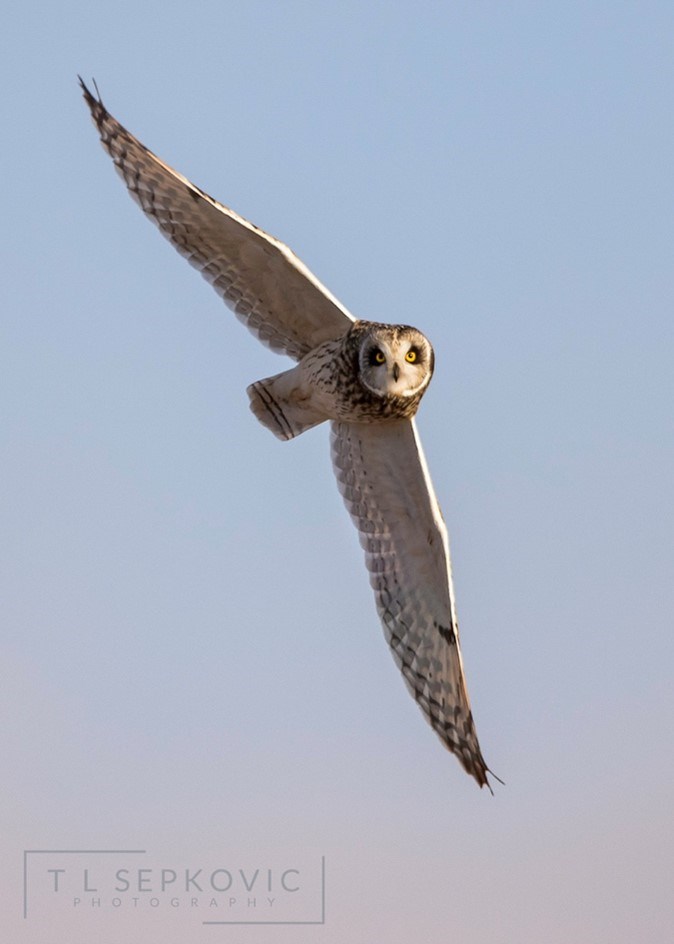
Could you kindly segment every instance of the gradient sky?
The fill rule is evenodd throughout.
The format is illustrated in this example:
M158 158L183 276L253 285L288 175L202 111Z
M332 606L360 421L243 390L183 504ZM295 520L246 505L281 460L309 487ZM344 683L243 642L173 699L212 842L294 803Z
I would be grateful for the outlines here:
M672 574L674 10L668 2L204 2L185 7L122 0L107 7L79 2L6 6L0 85L5 129L2 231L2 389L3 925L19 944L238 942L548 944L663 944L671 939L673 834ZM437 371L418 424L450 533L466 672L482 749L507 786L481 792L433 736L404 688L382 637L358 541L333 481L324 427L281 445L249 413L244 386L290 364L263 349L141 215L103 154L76 84L76 73L96 78L107 106L146 145L224 203L289 244L355 316L420 326L436 347ZM326 856L326 923L309 927L206 927L184 908L74 910L41 889L40 856L30 858L31 914L21 917L25 849L145 849L152 867L302 863L307 875Z

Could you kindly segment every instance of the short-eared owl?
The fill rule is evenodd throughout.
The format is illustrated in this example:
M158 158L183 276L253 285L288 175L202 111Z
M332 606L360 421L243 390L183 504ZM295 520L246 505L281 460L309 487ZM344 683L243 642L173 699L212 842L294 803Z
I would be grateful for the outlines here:
M82 83L83 93L104 146L137 203L171 243L210 282L223 300L265 345L298 361L294 368L252 384L248 390L252 410L263 425L284 441L330 419L332 456L340 491L359 532L384 632L407 685L436 733L480 785L488 785L487 768L478 743L464 679L450 567L447 533L432 485L413 418L433 373L433 347L416 328L355 320L287 247L220 204L161 161L125 130Z

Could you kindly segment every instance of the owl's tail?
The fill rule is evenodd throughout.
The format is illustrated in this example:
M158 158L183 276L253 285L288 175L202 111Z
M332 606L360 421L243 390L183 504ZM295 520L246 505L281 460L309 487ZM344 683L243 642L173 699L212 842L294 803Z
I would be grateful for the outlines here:
M310 407L307 398L301 396L299 391L291 381L292 369L279 374L253 383L247 389L251 409L261 423L281 440L289 440L324 421L327 418Z

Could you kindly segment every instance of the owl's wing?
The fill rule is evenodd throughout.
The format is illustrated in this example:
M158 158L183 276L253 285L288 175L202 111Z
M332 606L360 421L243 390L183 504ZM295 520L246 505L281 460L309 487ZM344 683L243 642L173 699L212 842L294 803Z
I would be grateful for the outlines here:
M100 100L95 98L80 79L84 95L103 144L136 202L172 244L212 285L224 301L259 339L274 351L285 353L298 360L321 342L341 337L353 322L353 318L286 245L268 235L210 197L155 156L111 116Z
M471 713L462 664L450 566L447 533L433 489L414 421L399 420L372 424L333 422L331 439L332 457L340 491L359 531L377 607L392 653L409 689L438 736L480 785L488 785L488 768L481 753Z

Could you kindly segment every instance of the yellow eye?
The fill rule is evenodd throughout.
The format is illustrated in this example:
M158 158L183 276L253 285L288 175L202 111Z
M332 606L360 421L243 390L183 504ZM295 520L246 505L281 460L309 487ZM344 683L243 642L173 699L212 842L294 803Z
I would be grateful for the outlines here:
M379 350L374 353L374 359L375 363L379 364L383 364L386 359L384 353Z
M405 356L405 360L409 363L414 363L417 359L417 354L416 350L412 349L407 352Z

